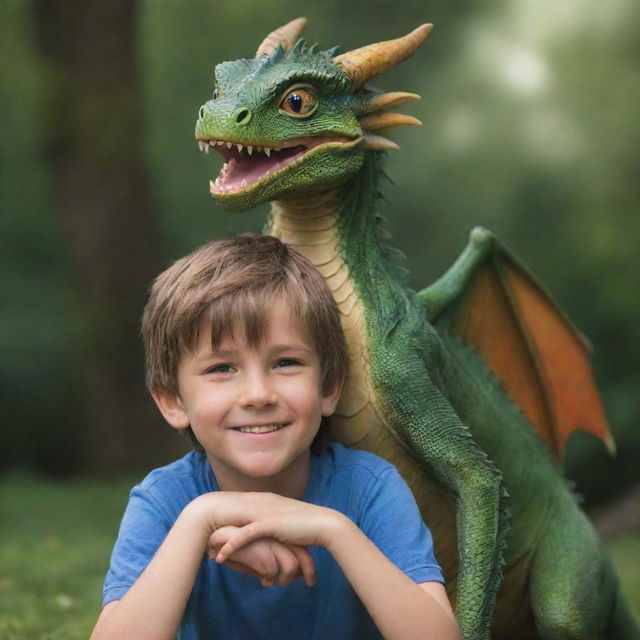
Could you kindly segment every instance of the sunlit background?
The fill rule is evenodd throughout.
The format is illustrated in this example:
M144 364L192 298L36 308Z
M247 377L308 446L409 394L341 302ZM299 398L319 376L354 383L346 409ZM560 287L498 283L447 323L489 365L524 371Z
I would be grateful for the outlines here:
M402 148L389 154L383 213L416 289L428 285L453 262L477 223L492 229L538 276L594 345L594 367L618 447L618 458L610 460L601 444L580 433L570 441L566 470L605 531L639 530L640 457L640 226L638 211L640 184L640 4L635 0L495 0L491 2L410 1L210 0L87 1L5 0L0 4L0 207L0 389L2 424L0 468L15 500L0 517L2 528L31 495L24 487L40 490L54 479L73 479L78 487L89 477L129 480L185 451L187 446L162 423L145 394L137 324L151 278L169 262L207 240L234 232L262 229L267 207L245 214L225 215L210 199L207 182L220 169L218 155L202 156L192 135L197 110L211 95L213 68L220 61L252 56L267 32L301 14L309 18L306 36L326 49L339 43L341 51L400 36L426 21L436 25L428 41L411 59L374 81L376 87L420 93L423 99L402 109L424 122L421 128L399 128L391 136ZM122 505L113 498L115 524Z

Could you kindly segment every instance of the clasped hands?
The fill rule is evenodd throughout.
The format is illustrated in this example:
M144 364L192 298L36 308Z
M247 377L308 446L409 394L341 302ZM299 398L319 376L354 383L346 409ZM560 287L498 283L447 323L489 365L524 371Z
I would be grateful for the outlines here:
M253 576L258 579L264 587L270 587L277 583L281 587L288 586L297 578L302 576L307 586L314 586L316 577L314 560L309 551L305 546L285 544L271 537L265 537L253 541L233 552L221 563L236 571ZM224 545L238 536L241 528L229 524L218 529L210 536L207 549L207 554L211 560L215 561Z
M211 559L232 569L258 578L264 587L275 585L288 586L300 575L310 587L315 583L316 573L315 563L307 547L316 545L327 548L343 526L354 526L350 520L334 510L266 492L223 492L204 495L197 499L199 512L204 515L208 533L206 552Z

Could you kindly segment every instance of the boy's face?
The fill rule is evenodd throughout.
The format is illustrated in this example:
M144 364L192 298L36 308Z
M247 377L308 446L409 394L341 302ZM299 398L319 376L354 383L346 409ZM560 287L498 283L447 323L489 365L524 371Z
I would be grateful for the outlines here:
M341 389L323 393L319 357L305 329L288 311L283 302L274 306L262 342L256 347L250 347L242 335L227 335L216 350L212 350L209 332L204 332L194 350L181 358L177 371L179 398L166 393L154 393L154 398L167 421L175 428L182 429L190 425L196 437L205 450L221 490L248 490L255 486L258 479L275 479L284 486L304 486L307 480L310 447L319 427L322 416L332 415Z

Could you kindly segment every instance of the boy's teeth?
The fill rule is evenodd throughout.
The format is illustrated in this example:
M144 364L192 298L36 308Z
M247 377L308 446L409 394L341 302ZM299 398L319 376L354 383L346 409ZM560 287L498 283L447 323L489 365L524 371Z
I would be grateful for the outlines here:
M255 434L272 432L280 429L284 425L278 424L273 424L271 425L247 426L238 428L239 431L245 433L253 433Z

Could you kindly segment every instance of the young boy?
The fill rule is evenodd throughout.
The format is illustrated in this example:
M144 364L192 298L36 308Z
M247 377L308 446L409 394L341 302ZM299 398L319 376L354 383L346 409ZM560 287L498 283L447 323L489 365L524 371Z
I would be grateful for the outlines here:
M103 609L91 639L164 639L283 640L397 638L459 638L459 634L433 553L431 539L411 494L394 467L374 455L327 443L325 419L334 412L346 374L347 353L337 308L321 275L302 257L273 237L249 234L210 243L174 264L157 278L144 313L142 331L146 349L148 387L163 416L172 427L188 433L198 450L152 473L132 491L106 577Z

